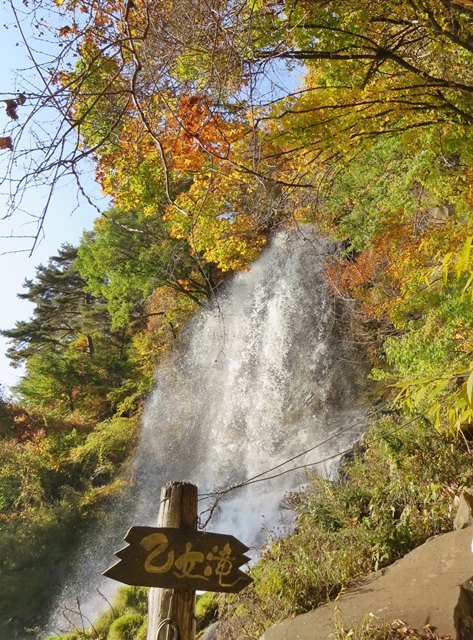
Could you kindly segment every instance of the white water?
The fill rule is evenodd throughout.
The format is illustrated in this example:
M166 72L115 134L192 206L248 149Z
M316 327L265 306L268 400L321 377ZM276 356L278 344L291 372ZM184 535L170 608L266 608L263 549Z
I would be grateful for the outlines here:
M363 378L363 360L353 343L349 323L324 281L322 267L328 244L317 239L309 227L276 235L270 246L248 272L236 275L214 303L202 312L185 336L182 345L156 373L156 386L146 406L141 440L134 465L131 502L122 510L113 532L100 532L101 544L88 546L88 557L70 579L56 611L67 608L67 598L80 596L83 614L92 619L97 598L83 597L85 582L90 594L116 587L110 580L100 586L99 573L116 560L112 553L123 545L120 540L131 525L155 524L160 488L168 480L190 481L198 485L200 493L208 493L251 478L336 435L331 441L266 475L271 475L330 457L349 448L362 430L364 413L357 403L357 381ZM257 541L262 527L277 527L281 516L280 505L285 493L305 480L304 472L298 471L284 474L233 492L221 504L221 511L207 529L234 534L249 546ZM333 464L332 460L310 468L329 475ZM55 614L49 628L64 628ZM209 506L204 500L201 504L203 511Z

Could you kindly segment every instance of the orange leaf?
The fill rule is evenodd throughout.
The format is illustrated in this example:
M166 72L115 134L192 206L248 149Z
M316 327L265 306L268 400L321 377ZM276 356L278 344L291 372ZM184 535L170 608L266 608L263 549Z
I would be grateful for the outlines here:
M13 150L13 146L12 139L9 135L8 137L0 137L0 150L2 149L6 149Z

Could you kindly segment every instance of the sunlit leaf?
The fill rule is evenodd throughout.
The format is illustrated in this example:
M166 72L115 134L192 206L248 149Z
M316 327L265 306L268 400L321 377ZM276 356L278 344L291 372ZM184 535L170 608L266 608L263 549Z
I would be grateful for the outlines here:
M470 374L466 384L466 392L469 404L473 406L473 370Z

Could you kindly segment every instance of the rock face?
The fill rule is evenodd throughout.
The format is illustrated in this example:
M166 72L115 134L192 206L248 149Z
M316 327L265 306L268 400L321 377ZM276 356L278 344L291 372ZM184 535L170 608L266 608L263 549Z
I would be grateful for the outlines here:
M333 632L335 624L341 621L345 628L362 624L367 614L372 613L380 623L400 619L415 628L420 628L428 622L441 634L449 635L460 640L473 640L473 558L472 547L473 527L468 527L432 538L387 569L373 574L357 587L351 590L332 603L322 606L314 611L277 624L265 633L262 640L327 640Z

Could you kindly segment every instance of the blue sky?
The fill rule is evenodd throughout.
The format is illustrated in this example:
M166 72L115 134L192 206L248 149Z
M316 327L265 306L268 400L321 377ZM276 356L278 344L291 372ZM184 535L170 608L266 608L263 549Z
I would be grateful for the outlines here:
M41 240L31 256L29 256L32 242L30 238L16 238L12 236L26 236L36 233L35 223L29 214L41 212L47 192L46 187L30 188L22 204L21 210L17 209L5 220L7 197L0 195L0 262L1 286L0 329L12 328L17 320L30 318L32 310L31 304L17 299L17 294L23 290L22 284L26 278L33 278L36 266L46 263L49 257L55 254L60 245L65 242L77 243L85 229L90 229L94 220L98 214L96 210L85 202L77 208L76 194L72 184L63 184L55 194L47 215ZM6 5L1 5L0 14L1 18L0 23L1 34L0 41L0 98L8 97L8 94L24 89L21 79L17 79L17 69L29 66L24 51L18 41L18 33L13 27L5 28L12 20ZM0 384L2 388L9 387L17 381L21 372L10 367L4 354L7 347L6 339L0 337ZM5 135L10 129L12 124L0 103L0 135ZM11 155L10 151L0 151L0 175L4 174L6 164L10 161ZM17 126L21 126L23 120L27 114L27 104L24 109L18 109L19 118ZM89 188L98 193L98 189L89 178ZM0 188L3 192L8 190L8 185L3 184Z

